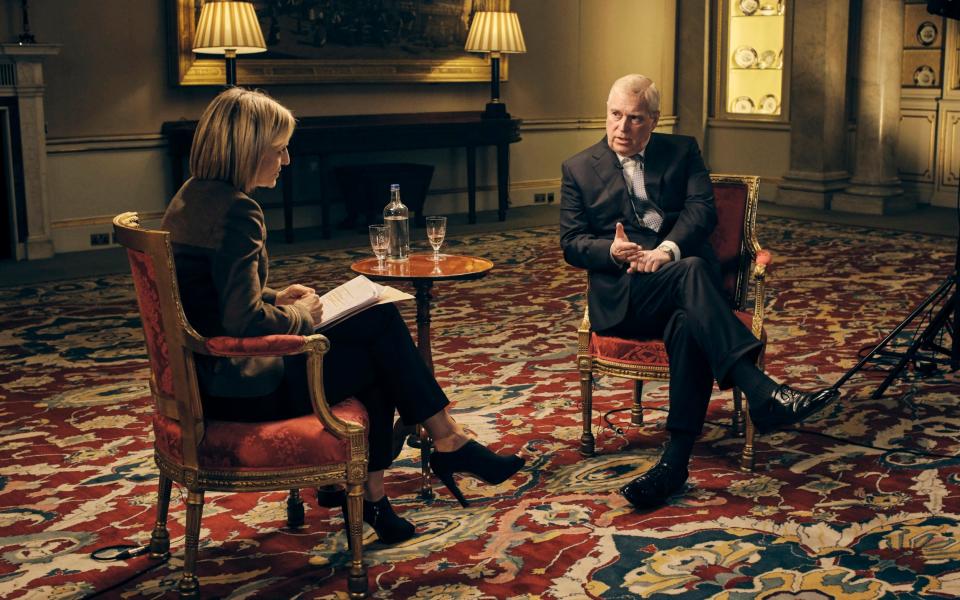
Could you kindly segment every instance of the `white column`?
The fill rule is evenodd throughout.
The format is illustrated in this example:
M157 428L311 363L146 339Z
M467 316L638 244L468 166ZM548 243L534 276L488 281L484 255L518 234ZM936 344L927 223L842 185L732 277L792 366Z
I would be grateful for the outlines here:
M0 57L4 57L14 64L15 83L14 88L17 101L22 164L27 228L26 255L28 259L50 258L54 253L50 232L50 219L47 196L46 147L45 123L43 102L44 86L42 62L44 58L58 54L61 45L49 44L0 44Z
M870 0L862 3L861 33L855 164L854 174L844 192L835 194L831 206L832 210L871 214L888 214L907 211L915 208L915 201L905 196L898 177L895 153L899 134L903 24L903 0Z

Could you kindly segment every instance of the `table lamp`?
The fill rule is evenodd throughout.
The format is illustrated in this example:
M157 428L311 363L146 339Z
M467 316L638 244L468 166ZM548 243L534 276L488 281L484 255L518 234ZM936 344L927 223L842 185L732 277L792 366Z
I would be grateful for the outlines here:
M483 114L483 118L509 118L505 105L499 98L500 70L500 55L507 53L525 53L526 49L517 13L513 12L495 12L479 11L474 13L464 50L470 52L489 53L491 62L491 100Z
M224 54L226 66L226 86L236 86L236 55L263 52L267 50L263 35L252 2L240 1L208 1L203 5L195 34L193 52L200 54Z

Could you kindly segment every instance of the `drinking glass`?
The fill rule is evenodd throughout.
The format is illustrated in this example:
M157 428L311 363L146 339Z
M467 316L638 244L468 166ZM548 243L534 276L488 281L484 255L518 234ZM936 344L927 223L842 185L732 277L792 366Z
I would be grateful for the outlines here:
M440 258L439 250L445 238L446 226L447 217L442 216L428 216L426 219L426 231L428 240L433 249L433 262L439 262Z
M384 260L387 254L388 248L388 237L387 226L382 224L369 225L369 233L371 248L378 261L377 271L384 271Z

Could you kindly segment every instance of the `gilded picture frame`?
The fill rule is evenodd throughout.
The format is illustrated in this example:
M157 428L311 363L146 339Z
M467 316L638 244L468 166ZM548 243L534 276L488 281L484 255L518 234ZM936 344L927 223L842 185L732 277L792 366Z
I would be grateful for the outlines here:
M475 10L509 10L509 0L447 0L391 2L392 11L350 15L354 3L343 0L254 0L268 47L268 53L242 55L237 58L237 81L242 85L303 84L357 82L488 82L491 76L489 56L464 51L456 46L457 36L465 37L466 22ZM225 81L225 64L222 58L212 55L198 55L191 52L195 29L204 0L167 0L170 26L171 78L174 84L184 86L222 85ZM355 20L377 18L380 31L391 33L394 38L370 43L370 26L351 27L356 43L336 44L337 34L347 30L342 24L346 17ZM501 80L507 80L507 61L504 56L501 60ZM275 41L286 46L286 53L271 47ZM413 43L399 43L404 31ZM396 6L408 7L401 20ZM435 18L426 11L447 11ZM379 23L392 16L396 23Z

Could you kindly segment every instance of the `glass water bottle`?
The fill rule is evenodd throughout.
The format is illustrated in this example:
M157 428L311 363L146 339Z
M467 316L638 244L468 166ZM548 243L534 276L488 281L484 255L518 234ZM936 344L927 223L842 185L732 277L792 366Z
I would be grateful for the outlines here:
M409 225L409 209L401 202L399 184L391 184L390 189L391 199L384 209L383 213L384 221L387 227L388 237L388 250L387 261L392 262L408 261L410 250Z

